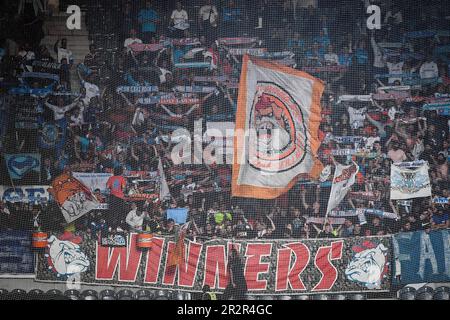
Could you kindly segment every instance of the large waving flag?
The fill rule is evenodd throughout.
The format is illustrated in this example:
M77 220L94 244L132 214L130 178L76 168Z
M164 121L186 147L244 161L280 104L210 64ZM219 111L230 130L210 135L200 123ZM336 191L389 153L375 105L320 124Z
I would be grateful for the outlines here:
M60 207L64 217L67 223L70 223L74 221L90 211L98 208L100 203L91 192L90 189L81 182L75 178L69 173L64 173L56 178L52 183L52 188L48 189Z
M318 130L321 118L320 100L324 89L324 83L308 74L271 61L258 59L244 55L241 75L235 129L232 192L232 196L268 199L273 199L288 191L296 182L298 174L308 174L315 176L314 172L323 168L318 169L317 151L320 145Z

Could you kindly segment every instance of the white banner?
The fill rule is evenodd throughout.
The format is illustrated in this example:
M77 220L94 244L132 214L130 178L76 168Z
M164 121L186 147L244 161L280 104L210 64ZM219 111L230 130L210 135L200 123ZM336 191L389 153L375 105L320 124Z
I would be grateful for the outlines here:
M399 200L426 197L431 197L431 186L428 172L429 168L427 163L413 169L406 168L396 164L391 164L391 189L390 198L394 200Z
M106 184L108 180L114 174L108 173L89 173L77 172L73 172L72 175L86 186L93 192L99 188L100 192L105 193L107 190Z
M256 56L263 55L267 50L267 48L230 48L229 51L230 54L235 55L242 55L247 54Z
M356 178L356 175L359 171L359 167L354 161L351 165L345 166L337 164L335 171L327 209L327 214L339 205L342 200L343 200L347 193L355 182Z
M346 102L351 102L355 101L364 102L371 102L372 100L372 95L340 95L337 103Z

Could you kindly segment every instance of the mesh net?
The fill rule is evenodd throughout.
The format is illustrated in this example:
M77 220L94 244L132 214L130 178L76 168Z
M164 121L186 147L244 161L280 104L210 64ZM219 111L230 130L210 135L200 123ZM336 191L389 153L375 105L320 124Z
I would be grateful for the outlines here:
M347 299L384 298L449 299L447 286L401 287L424 282L448 283L448 200L450 11L445 1L359 1L297 0L231 1L209 0L173 1L9 1L0 1L0 124L0 277L0 299L206 299ZM432 257L423 258L420 247L432 248ZM237 164L237 153L256 156ZM253 135L236 129L254 129Z

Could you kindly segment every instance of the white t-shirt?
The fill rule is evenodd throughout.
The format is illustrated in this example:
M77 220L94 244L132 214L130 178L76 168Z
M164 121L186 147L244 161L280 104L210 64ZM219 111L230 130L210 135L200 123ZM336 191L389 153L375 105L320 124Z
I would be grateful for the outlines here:
M127 48L127 52L129 52L132 50L128 47L132 44L137 43L141 44L143 43L142 40L141 40L137 38L129 38L125 39L124 43L124 47Z
M373 146L375 142L380 142L380 137L376 137L371 136L365 139L365 149L368 150L372 150Z
M186 200L189 197L187 196L193 195L194 192L197 186L198 185L194 182L192 183L187 185L183 185L180 192Z
M32 51L27 51L23 50L18 53L18 54L20 57L25 58L26 61L33 60L35 59L35 53Z
M85 96L82 100L85 106L88 106L90 102L91 98L95 97L100 95L100 91L98 86L94 84L84 81L83 86L84 84L85 92L86 90Z
M144 218L144 214L141 214L139 217L136 213L137 210L131 210L127 215L126 219L126 223L131 227L137 229L142 229Z
M159 76L160 80L160 83L166 83L167 79L167 74L171 74L173 73L168 70L163 68L159 68L161 72L161 75Z
M171 15L171 19L173 19L175 27L178 25L180 25L188 22L188 16L187 12L183 9L179 11L177 10L173 10Z
M205 5L200 8L199 15L201 17L202 21L205 21L209 19L210 23L214 26L218 25L217 24L217 20L218 14L217 8L213 5Z
M364 126L364 121L366 117L366 114L367 108L363 107L365 108L356 109L352 107L348 107L349 119L351 126L356 129Z
M333 53L328 53L324 55L324 59L327 64L339 64L339 59L337 54Z
M73 55L71 51L67 49L62 48L58 48L58 63L61 63L61 61L64 57L66 59L69 64L72 59L73 61Z
M144 124L145 120L144 114L142 110L141 109L137 109L135 113L132 121L132 125L135 126L139 126L143 124Z
M393 63L387 62L387 66L389 71L389 74L402 74L403 72L403 68L404 62L402 61L401 62L395 63ZM391 84L395 82L396 81L402 81L402 78L390 77L388 80L389 84Z
M439 74L437 65L435 62L431 61L432 62L424 62L420 68L419 72L420 74L421 79L437 78Z

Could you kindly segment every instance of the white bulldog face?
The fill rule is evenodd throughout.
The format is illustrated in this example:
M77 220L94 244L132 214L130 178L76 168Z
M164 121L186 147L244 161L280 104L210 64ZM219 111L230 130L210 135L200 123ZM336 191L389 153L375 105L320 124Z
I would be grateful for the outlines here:
M62 241L53 236L48 239L49 247L49 256L56 272L61 275L70 275L78 273L85 272L88 268L90 264L89 260L84 253L80 251L80 247L76 244L69 241Z
M386 258L385 253L387 249L383 244L379 244L376 248L364 250L356 254L345 270L346 277L351 281L361 283L370 289L379 288L382 278L383 271L386 263Z

